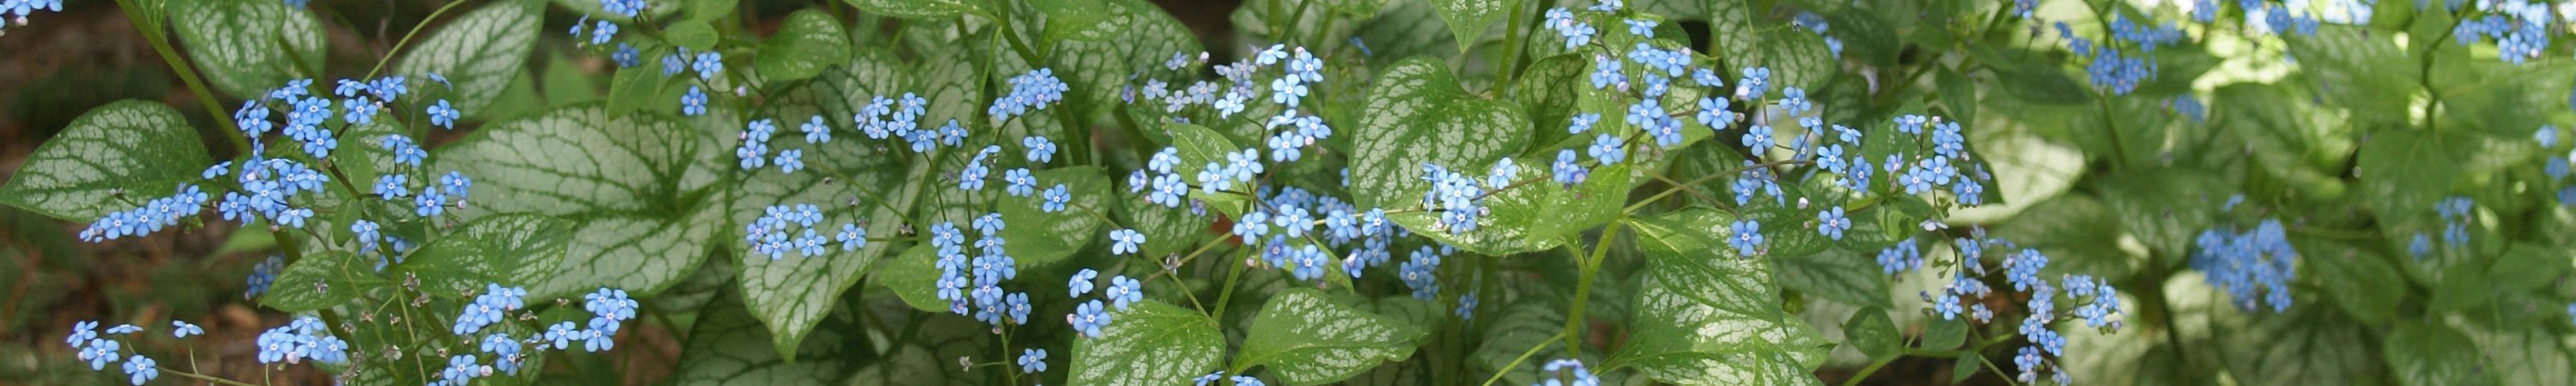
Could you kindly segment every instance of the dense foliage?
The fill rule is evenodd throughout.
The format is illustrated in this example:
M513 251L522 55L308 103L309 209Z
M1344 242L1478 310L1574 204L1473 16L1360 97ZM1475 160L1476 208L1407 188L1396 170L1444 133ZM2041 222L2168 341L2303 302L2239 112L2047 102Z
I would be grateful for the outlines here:
M2548 44L2575 25L2576 6L2506 1L1769 0L1509 1L1248 0L1230 13L1232 32L1203 39L1157 5L1138 0L852 0L815 3L724 0L459 0L442 3L372 63L333 63L324 34L338 0L118 0L117 5L186 83L205 119L155 101L120 101L91 109L39 148L0 188L0 203L84 225L79 240L104 243L166 232L220 231L275 251L246 281L246 299L293 320L256 338L263 371L314 368L348 384L644 383L597 356L633 347L639 325L679 336L674 384L1456 385L1785 384L1911 380L2022 384L2557 384L2576 378L2572 140L2554 126L2576 122L2576 50ZM138 385L167 376L234 385L268 382L195 370L194 323L121 314L90 317L62 339L85 365ZM24 26L62 8L58 1L6 0L0 8Z

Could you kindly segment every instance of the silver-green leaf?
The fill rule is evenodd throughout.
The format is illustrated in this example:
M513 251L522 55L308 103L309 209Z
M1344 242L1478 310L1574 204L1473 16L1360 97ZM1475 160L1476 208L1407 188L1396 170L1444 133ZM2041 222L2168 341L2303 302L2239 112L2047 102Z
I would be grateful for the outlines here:
M0 203L69 221L92 221L107 213L141 206L144 201L176 192L179 186L201 180L199 173L213 163L185 117L164 104L138 100L125 100L94 108L75 119L70 126L37 148L0 189Z

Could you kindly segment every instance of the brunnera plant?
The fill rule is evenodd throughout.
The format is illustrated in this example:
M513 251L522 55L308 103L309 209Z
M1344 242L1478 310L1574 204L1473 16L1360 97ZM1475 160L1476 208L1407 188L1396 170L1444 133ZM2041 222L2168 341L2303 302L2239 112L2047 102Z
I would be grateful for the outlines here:
M438 0L371 63L333 63L323 44L337 1L116 1L213 119L199 126L172 105L130 100L93 108L40 147L0 188L0 203L88 226L75 237L97 243L167 232L211 231L267 241L275 251L246 280L245 300L293 320L257 336L262 374L308 365L344 384L1388 384L1851 384L1896 378L2015 384L2549 384L2576 378L2569 232L2576 231L2569 136L2553 127L2576 119L2576 51L2548 43L2569 30L2576 7L2526 2L2233 1L1247 1L1227 15L1235 30L1208 39L1144 0L852 0L817 4L727 0ZM132 382L266 384L194 369L196 324L102 314L62 339L85 365ZM634 346L636 324L677 335L677 366L659 379L631 379L598 353ZM549 68L543 96L529 86L533 61L579 58L604 69ZM27 26L59 1L7 0L0 10Z

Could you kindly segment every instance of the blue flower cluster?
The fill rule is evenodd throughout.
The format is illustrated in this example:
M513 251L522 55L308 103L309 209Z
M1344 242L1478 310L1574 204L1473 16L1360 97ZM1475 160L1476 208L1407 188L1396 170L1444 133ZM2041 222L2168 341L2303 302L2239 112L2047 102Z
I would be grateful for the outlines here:
M1597 386L1601 384L1601 379L1587 369L1581 361L1576 359L1560 359L1544 363L1539 370L1544 373L1549 373L1543 380L1531 386Z
M1007 321L1012 324L1026 324L1031 307L1025 292L1006 293L999 285L1004 281L1017 278L1017 260L1005 252L1006 240L998 234L1007 225L999 213L989 213L973 219L970 224L981 236L973 246L982 253L971 258L965 252L965 238L953 222L940 222L931 228L929 245L937 251L935 265L942 273L935 283L938 297L950 302L950 312L960 315L970 315L976 319L999 327Z
M121 341L104 336L97 329L99 321L78 321L64 342L77 351L76 358L88 363L93 371L104 371L107 364L123 361L120 370L126 374L131 384L140 385L159 376L160 372L156 361L139 353L128 354L123 350L127 348ZM191 333L202 335L202 330L187 322L174 321L174 337L184 338ZM104 335L130 335L144 331L141 327L126 324L104 330Z
M2238 308L2252 310L2261 302L2270 304L2275 312L2283 312L2291 303L2288 281L2296 276L2293 261L2299 255L2285 237L2283 227L2277 219L2265 219L2252 229L2239 233L2222 226L2204 230L2195 239L2195 247L2190 264L2193 268L2204 272L2208 283L2229 292Z
M2097 91L2105 91L2112 95L2126 95L2140 85L2155 76L2155 63L2145 55L2129 55L2114 46L2107 45L2097 46L2091 39L2076 35L2067 23L2059 22L2054 25L2061 39L2066 40L2069 48L2077 56L2087 59L2086 69L2087 79ZM2137 35L2115 32L2115 38L2124 41L2133 37L2144 37L2149 38L2167 36L2162 33L2150 33ZM2144 50L2151 51L2153 39L2136 42ZM2168 26L2153 31L2177 31ZM2115 24L2115 27L2125 27L2125 24Z
M1479 220L1491 212L1483 204L1484 198L1488 195L1487 186L1480 186L1480 182L1504 182L1500 184L1489 184L1491 188L1500 189L1505 187L1516 178L1515 173L1516 167L1508 157L1496 163L1487 177L1481 178L1463 173L1453 172L1438 165L1426 163L1423 167L1423 179L1432 184L1432 188L1423 194L1422 206L1438 213L1439 221L1434 224L1434 229L1454 234L1476 231L1479 227Z
M1014 117L1025 114L1033 110L1042 110L1063 99L1063 95L1070 87L1053 76L1050 68L1039 68L1011 78L1005 82L1012 88L1008 95L993 100L987 112L998 126Z
M1792 20L1792 26L1806 29L1822 37L1829 51L1835 58L1839 59L1845 44L1835 36L1828 35L1829 24L1822 16L1809 12L1800 11Z
M21 26L31 24L28 18L34 11L41 10L60 13L63 4L62 0L0 0L0 14L14 18L15 22ZM4 28L8 25L4 22L0 22L0 28Z
M181 184L174 195L152 199L146 202L144 206L130 210L111 212L103 216L78 235L83 241L102 242L128 236L138 236L158 231L165 227L177 225L181 218L199 213L208 195L195 185Z
M1257 378L1247 375L1236 375L1228 378L1223 370L1219 370L1193 379L1193 386L1203 386L1218 385L1218 381L1222 380L1232 382L1234 386L1265 386L1265 384Z
M256 338L255 342L258 348L257 359L262 364L287 363L299 363L303 360L310 359L318 363L338 365L347 363L349 346L346 342L332 335L320 318L305 316L292 321L287 325L265 331Z
M501 287L494 283L488 283L484 293L475 297L474 301L461 310L451 330L454 335L468 335L479 331L484 327L505 319L507 312L516 310L524 306L522 298L527 294L524 288L512 287Z
M2562 141L2560 131L2553 126L2545 125L2535 131L2534 138L2544 152L2550 152L2545 161L2544 172L2552 183L2565 183L2572 177L2576 177L2576 173L2571 173L2571 164L2576 164L2576 149L2571 149L2563 154L2554 153L2560 149L2561 142L2576 145L2576 141ZM2555 195L2562 206L2576 206L2576 184L2566 184Z
M838 243L842 252L856 251L867 244L867 232L853 223L842 223L838 232L827 235L819 232L834 232L829 228L817 228L824 216L818 206L810 204L778 205L766 207L763 215L745 225L743 242L750 247L748 253L755 256L766 256L775 262L791 252L800 257L815 257L827 254L831 245Z
M2497 53L2500 60L2519 65L2539 56L2549 45L2550 25L2555 23L2550 3L2517 0L2475 1L2479 8L2490 13L2482 17L2463 20L2454 27L2452 34L2456 42L2462 45L2469 45L2490 39L2494 40L2498 49Z

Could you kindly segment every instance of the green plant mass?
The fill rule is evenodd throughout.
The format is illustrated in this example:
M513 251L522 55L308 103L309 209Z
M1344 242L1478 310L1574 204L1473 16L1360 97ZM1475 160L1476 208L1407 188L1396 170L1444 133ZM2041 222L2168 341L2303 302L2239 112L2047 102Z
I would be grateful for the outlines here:
M2550 44L2576 31L2576 5L2520 0L1437 0L389 0L0 0L10 105L0 124L0 277L18 278L0 308L0 377L37 384L406 385L1868 385L2547 385L2576 381L2576 181L2576 47ZM84 53L105 46L131 57L71 66L46 55ZM65 88L98 76L141 79L112 87Z

